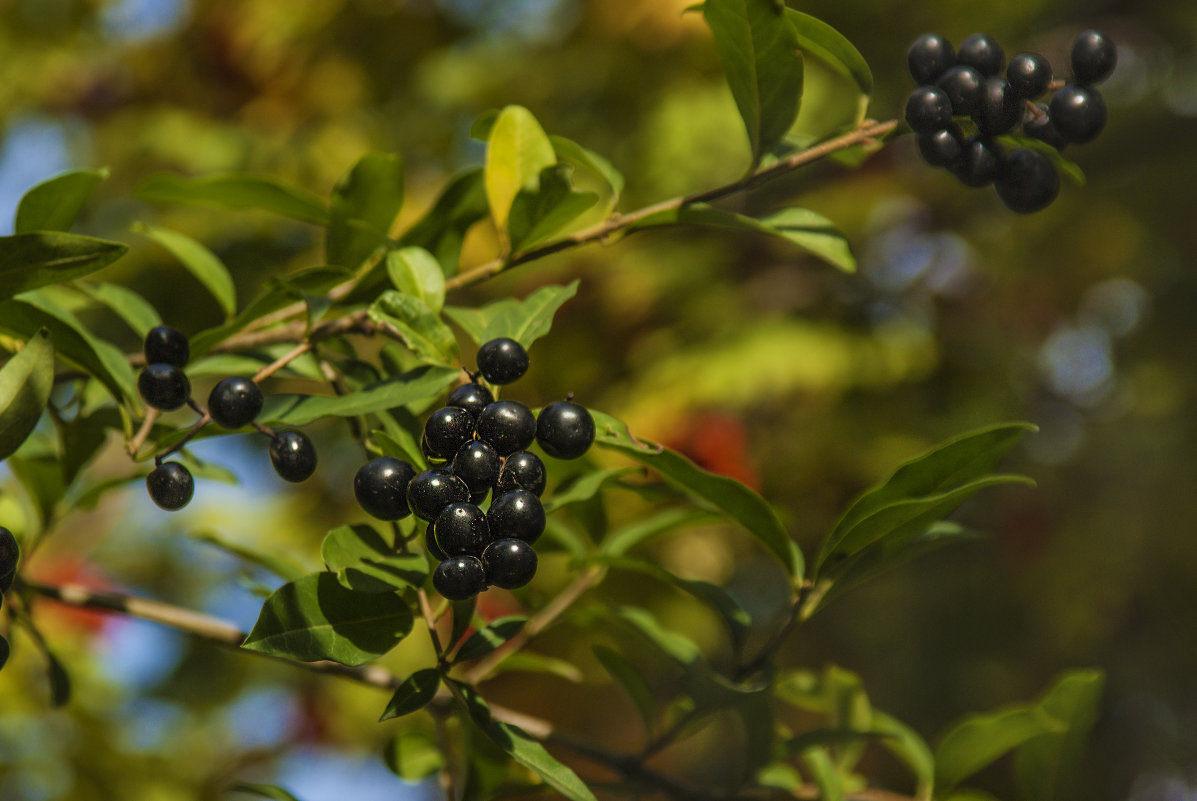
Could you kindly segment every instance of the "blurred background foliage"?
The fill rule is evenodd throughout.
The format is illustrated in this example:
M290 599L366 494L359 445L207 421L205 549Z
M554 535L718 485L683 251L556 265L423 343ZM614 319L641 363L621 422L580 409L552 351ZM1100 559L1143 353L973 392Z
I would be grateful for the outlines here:
M1059 798L1181 799L1197 795L1197 414L1197 274L1197 12L1190 0L1012 0L1006 4L818 0L794 5L835 25L866 55L878 80L870 115L895 117L909 88L902 55L914 36L933 29L957 41L978 30L995 35L1008 52L1041 51L1063 73L1069 41L1084 26L1104 29L1120 46L1119 70L1105 88L1111 123L1097 142L1069 153L1089 174L1085 188L1066 184L1057 203L1031 218L1008 214L990 191L970 190L920 164L909 137L896 140L857 172L820 164L727 204L754 213L797 202L836 220L854 245L861 271L847 276L751 234L649 233L552 257L455 296L466 305L580 275L583 288L532 352L532 370L513 395L533 403L570 392L708 466L746 481L778 505L808 556L850 499L905 458L958 431L1010 418L1039 424L1006 466L1035 477L1040 488L989 491L956 517L989 536L901 568L832 604L794 637L784 654L788 665L839 664L861 674L874 702L931 738L962 713L1035 696L1060 668L1098 665L1110 673L1102 713L1080 782ZM323 195L365 150L397 151L405 158L409 191L400 227L414 221L452 173L483 158L468 126L481 112L515 102L530 107L546 127L609 157L629 179L622 210L736 178L747 165L747 145L708 30L676 0L0 0L0 228L27 187L71 166L110 168L76 230L130 242L132 252L104 274L147 295L169 323L189 334L220 321L220 309L163 250L129 229L137 220L182 229L214 249L233 270L243 303L269 276L320 263L319 229L253 212L154 206L132 199L136 184L153 173L263 172ZM49 711L41 658L19 635L0 683L0 800L221 798L232 779L280 780L302 799L436 797L435 784L403 785L378 757L397 724L376 724L381 694L190 641L151 624L62 610L44 601L37 611L75 686L69 706ZM316 489L283 487L267 466L264 443L223 438L195 449L238 476L239 486L201 481L193 505L175 516L157 512L139 488L66 520L26 567L31 575L122 588L252 625L265 579L192 535L204 532L290 556L315 570L323 531L359 517L347 487L358 458L341 426L312 427L322 461ZM584 683L505 673L487 692L620 749L637 747L612 711L631 711L592 658L593 635L553 629L534 648L579 663ZM745 539L721 526L703 526L663 539L653 556L683 575L727 584L760 612L774 609L771 567ZM718 634L698 609L639 581L611 581L605 592L649 606L717 652ZM834 76L810 69L801 129L826 130L841 121ZM662 765L693 768L719 749L718 728L660 756ZM642 510L624 493L585 511L592 525L626 523ZM15 531L30 512L10 476L4 476L0 513ZM550 559L525 598L544 598L564 580L565 562ZM478 226L466 241L465 265L492 257L495 236ZM429 659L416 635L386 660L398 672ZM131 352L139 343L115 319L95 318L96 328ZM101 476L131 472L118 446L89 468ZM878 754L871 769L904 789L901 770ZM513 596L490 592L491 615L519 608ZM984 778L1001 797L1004 773Z

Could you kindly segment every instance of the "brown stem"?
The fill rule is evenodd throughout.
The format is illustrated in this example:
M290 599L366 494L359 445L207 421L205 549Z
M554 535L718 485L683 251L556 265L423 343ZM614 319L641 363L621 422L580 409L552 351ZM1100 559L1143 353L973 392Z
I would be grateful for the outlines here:
M141 426L133 438L127 445L127 451L131 457L135 458L151 432L154 424L160 415L159 409L150 408L147 412L146 416Z
M438 632L436 626L436 619L434 615L426 593L423 588L417 589L417 595L421 614L428 629L430 638L439 662L444 662L444 649Z

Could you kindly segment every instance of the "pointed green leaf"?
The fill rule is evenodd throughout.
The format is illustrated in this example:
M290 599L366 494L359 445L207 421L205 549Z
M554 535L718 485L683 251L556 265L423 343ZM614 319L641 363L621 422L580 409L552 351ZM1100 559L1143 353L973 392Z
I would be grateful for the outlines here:
M655 704L653 692L643 677L642 672L638 669L619 652L602 645L594 645L593 651L598 660L624 692L628 695L640 716L647 733L652 731L655 718Z
M269 178L255 175L231 173L196 177L187 177L166 173L158 173L143 180L134 192L135 196L148 202L215 206L230 209L257 209L321 226L328 223L328 212L320 198L305 191L283 185Z
M48 329L41 329L25 344L23 348L0 368L0 461L13 454L33 431L47 403L53 384L54 349Z
M267 799L271 801L300 801L295 796L283 789L274 785L243 783L238 783L230 788L230 791L248 794Z
M260 418L271 426L282 425L302 426L324 416L353 417L385 410L435 397L460 377L460 370L446 367L425 366L384 380L357 391L341 396L272 395L268 398Z
M444 305L445 289L444 272L431 253L420 247L405 247L388 253L385 265L392 284L400 293L420 299L433 313L439 312Z
M334 188L330 208L330 216L326 244L326 259L329 264L355 269L379 246L388 242L390 229L402 206L404 198L404 169L402 159L396 154L370 153L362 157Z
M434 667L417 671L402 682L393 695L378 722L410 714L426 706L433 698L440 684L441 674Z
M383 593L423 585L428 575L427 560L419 553L396 553L371 525L364 524L342 526L328 532L322 542L321 555L328 569L336 573L343 586L360 592Z
M69 231L86 201L98 183L109 175L105 168L97 171L83 170L69 171L34 186L25 193L18 204L14 225L14 233L20 234L38 231Z
M203 244L181 233L162 228L136 223L132 229L145 235L166 249L203 284L217 301L228 319L236 312L236 293L231 274L217 256Z
M1018 747L1015 756L1015 772L1020 797L1026 801L1049 801L1063 797L1077 775L1088 736L1097 719L1105 678L1102 670L1077 670L1068 672L1059 677L1038 705L1045 713L1066 726L1066 730L1030 739Z
M705 661L700 648L690 637L665 628L652 613L645 609L625 604L617 610L617 617L654 645L664 655L687 671L699 665Z
M621 556L632 548L657 536L694 523L710 521L713 516L710 512L683 507L667 508L649 517L629 523L613 532L602 543L602 553L613 556Z
M818 789L820 801L844 801L844 779L827 749L817 746L806 751L802 755L802 759L813 782Z
M564 487L559 487L553 495L543 501L543 507L547 514L569 505L586 501L595 497L608 485L620 477L633 473L642 472L637 468L610 468L585 473Z
M454 365L460 362L460 353L453 332L424 301L417 297L388 289L370 306L369 315L374 322L389 329L394 335L398 336L421 361L436 365Z
M507 231L508 214L521 189L535 189L541 171L555 164L556 158L552 144L539 123L528 109L520 106L507 106L498 114L489 132L484 173L485 188L491 214L497 229L503 232Z
M567 165L553 165L542 170L535 186L519 190L511 205L507 222L508 237L513 250L527 249L566 229L569 224L596 204L599 196L592 192L583 192L574 190L570 176L572 168Z
M454 664L476 659L489 653L500 647L521 631L527 622L527 618L523 616L507 616L494 621L483 628L476 631L466 639L458 650L453 659Z
M834 69L847 75L856 83L861 94L866 96L872 93L874 82L871 71L866 61L854 45L836 29L816 17L791 9L786 9L786 16L796 33L799 45L807 57L813 56Z
M161 318L157 311L145 298L133 291L119 284L104 282L92 282L88 281L75 284L78 290L108 308L124 321L142 340L150 329L162 324Z
M26 291L71 280L99 270L115 261L127 251L127 246L121 243L66 233L22 233L0 237L0 301Z
M565 286L547 286L539 288L522 301L507 297L481 308L470 308L446 306L444 310L478 345L499 337L510 337L528 349L538 339L549 332L555 314L562 305L576 294L580 281L576 280Z
M906 724L879 710L872 709L872 730L888 735L880 742L882 746L888 750L909 768L918 783L916 797L920 799L930 799L934 778L934 757L930 748L922 737Z
M559 161L567 162L590 172L603 180L609 189L612 197L609 206L613 207L622 193L624 186L624 177L607 159L571 140L557 135L550 135L549 138Z
M934 786L937 799L946 796L962 781L993 762L1019 745L1041 735L1064 731L1066 727L1037 705L1023 705L1004 708L992 712L970 715L950 729L944 736L935 750L935 773Z
M240 543L232 542L215 532L207 531L197 531L189 534L190 538L209 545L263 568L286 581L297 579L307 572L299 562L286 556L265 553Z
M408 730L400 732L388 742L383 752L384 760L391 771L407 782L419 782L438 772L445 764L444 757L437 745L434 734L418 730Z
M431 208L422 218L403 234L399 241L402 245L422 247L431 253L444 271L445 277L457 274L462 245L467 231L475 224L488 216L489 208L484 184L482 168L474 168L455 176L446 186Z

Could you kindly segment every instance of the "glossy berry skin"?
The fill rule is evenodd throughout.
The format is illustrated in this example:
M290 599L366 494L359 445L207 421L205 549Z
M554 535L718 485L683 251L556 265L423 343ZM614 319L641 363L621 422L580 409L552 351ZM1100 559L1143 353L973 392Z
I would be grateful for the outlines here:
M428 523L425 532L425 546L428 554L438 561L443 561L449 558L440 547L435 538L435 521Z
M425 423L424 442L431 453L442 459L451 459L461 447L473 437L475 422L474 416L467 410L457 407L444 407L432 413Z
M953 170L960 182L969 187L981 187L993 182L997 176L1001 162L1001 153L993 143L983 138L974 136L966 140L960 158L956 163Z
M1034 99L1045 93L1050 85L1053 75L1049 62L1041 55L1034 53L1020 53L1011 59L1006 71L1006 79L1011 91L1020 99Z
M1049 113L1056 129L1063 138L1072 143L1080 144L1092 141L1104 128L1107 117L1107 110L1103 99L1099 91L1090 87L1074 85L1066 85L1053 96L1049 106Z
M359 504L369 515L382 520L397 520L407 516L410 512L407 502L407 487L415 475L414 468L407 462L384 456L371 461L359 468L354 478L354 494Z
M469 490L462 480L444 468L423 471L415 476L409 483L407 489L407 503L413 514L426 521L434 521L447 506L453 503L464 502L469 499Z
M227 429L237 429L251 423L261 411L264 399L261 390L252 380L242 377L231 377L222 380L210 392L208 400L208 412L217 424Z
M933 84L940 75L956 63L954 49L947 39L936 34L924 34L913 42L907 52L907 65L909 73L915 82L922 87Z
M1050 161L1040 152L1026 148L1018 148L1009 154L1004 161L995 184L999 196L1007 208L1018 213L1030 213L1043 209L1053 201L1059 192L1059 177Z
M1005 55L1003 50L993 38L983 34L973 34L963 41L957 50L956 59L956 64L971 67L979 72L982 76L989 77L999 74L1005 64Z
M1060 150L1068 145L1068 140L1063 137L1056 128L1054 122L1051 118L1046 105L1042 104L1036 104L1040 114L1034 114L1030 112L1025 113L1022 125L1022 134L1040 140Z
M1117 50L1113 42L1103 34L1094 30L1087 30L1076 36L1071 51L1070 58L1074 82L1089 85L1102 82L1112 74L1117 62Z
M466 600L475 596L486 588L486 573L480 559L469 555L446 558L433 570L433 586L446 599L455 601Z
M936 86L948 96L954 116L971 116L979 109L984 91L984 76L972 67L958 65L945 72L937 81Z
M438 463L442 464L447 461L445 458L433 452L428 444L427 439L424 435L421 435L421 451L426 460L434 464Z
M497 451L485 441L473 440L463 444L455 455L451 464L451 472L465 484L471 494L486 493L497 480L501 466L501 458Z
M502 456L506 456L517 451L526 449L535 439L537 428L536 418L525 405L516 401L497 401L488 405L479 416L477 423L477 437L488 443Z
M571 459L580 457L588 450L596 435L596 427L592 416L584 407L571 401L560 401L549 404L542 408L537 420L536 440L540 446L548 455L561 459Z
M489 488L476 493L471 494L468 502L473 505L480 507L484 504L490 492Z
M173 411L185 405L190 393L190 383L183 371L174 365L163 363L153 363L146 366L139 375L138 380L139 393L148 405L161 411Z
M544 508L536 495L526 490L515 490L496 496L486 513L492 539L520 539L530 544L535 542L544 531L546 520Z
M528 354L521 344L510 338L496 338L485 343L479 348L476 359L479 371L484 379L493 384L502 385L514 382L525 374L529 365Z
M18 543L10 530L4 527L0 527L0 594L6 593L11 586L15 575L20 553Z
M187 505L194 495L194 480L188 469L178 462L162 462L146 478L147 488L151 499L162 509L172 511L180 509Z
M1010 90L1006 79L991 77L986 80L977 119L978 129L983 136L995 136L1009 132L1017 125L1022 116L1022 101Z
M147 364L162 363L169 364L179 368L184 368L189 359L189 343L185 335L173 328L164 325L155 327L148 331L143 344L143 350Z
M294 429L280 430L271 438L269 453L274 469L284 480L295 483L304 481L314 473L317 465L317 455L311 440L302 432Z
M950 167L960 156L963 145L963 139L958 127L954 125L931 134L920 134L917 138L918 149L923 159L932 166L939 167Z
M490 584L505 589L516 589L529 583L534 576L537 568L537 556L531 545L520 539L501 539L492 543L484 550L481 560L484 567L486 581Z
M546 486L547 476L544 464L535 454L527 451L518 451L509 455L505 459L495 486L496 495L518 489L524 489L540 497Z
M436 519L434 529L436 540L442 551L451 556L470 555L479 555L491 539L486 514L474 504L466 503L453 503L446 507Z
M493 394L485 387L476 383L470 383L456 387L450 394L445 402L446 407L455 407L465 409L476 419L485 407L494 401Z
M920 87L909 95L905 109L905 119L912 129L918 133L929 134L945 128L952 122L952 103L946 92L934 87Z

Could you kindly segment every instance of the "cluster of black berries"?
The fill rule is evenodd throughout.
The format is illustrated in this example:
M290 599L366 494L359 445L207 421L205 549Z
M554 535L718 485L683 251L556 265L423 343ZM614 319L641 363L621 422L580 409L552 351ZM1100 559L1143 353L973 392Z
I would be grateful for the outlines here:
M499 338L483 344L477 354L478 373L450 393L444 406L427 417L421 447L432 467L417 474L409 463L389 457L378 458L359 468L354 480L355 497L366 512L379 519L396 520L412 514L428 522L425 534L426 549L439 563L433 574L433 585L446 599L468 599L490 586L512 589L526 585L536 573L537 557L532 545L544 530L546 519L540 497L547 481L543 461L527 449L535 440L543 451L554 458L571 459L583 455L595 439L596 427L588 410L569 399L546 405L536 417L522 402L496 399L479 378L492 385L510 384L525 374L529 363L525 349L513 339ZM491 502L485 511L480 507L490 494Z
M190 396L190 383L183 370L191 355L188 340L181 332L167 326L158 326L148 332L143 346L147 365L138 377L139 392L149 406L162 411L172 411L188 405L201 412ZM237 429L254 422L263 407L263 394L255 382L244 377L230 377L218 382L209 394L207 416L223 428ZM316 468L316 453L310 439L300 431L291 429L276 432L260 427L271 439L269 454L276 472L287 481L300 482L311 476ZM166 510L179 510L191 500L194 490L193 477L186 467L177 462L163 461L164 456L157 456L155 469L146 477L149 495L157 505Z
M0 603L2 603L2 597L10 588L14 580L19 556L19 547L13 534L7 528L0 526ZM9 646L7 640L0 636L0 669L4 666L7 661L9 653Z
M1045 154L1024 146L1003 152L994 137L1013 132L1021 125L1021 133L1059 149L1093 140L1105 126L1107 111L1101 94L1092 87L1111 75L1117 59L1115 44L1098 31L1086 30L1077 37L1071 49L1072 83L1052 84L1052 70L1047 60L1037 53L1020 53L1006 65L1004 52L994 40L982 34L970 35L955 52L949 41L936 34L922 35L911 46L907 55L908 71L919 86L908 98L904 118L917 134L920 153L930 165L948 168L967 186L978 187L993 183L1002 202L1014 212L1030 213L1047 207L1059 193L1059 176ZM1048 104L1033 102L1052 88L1057 88Z

